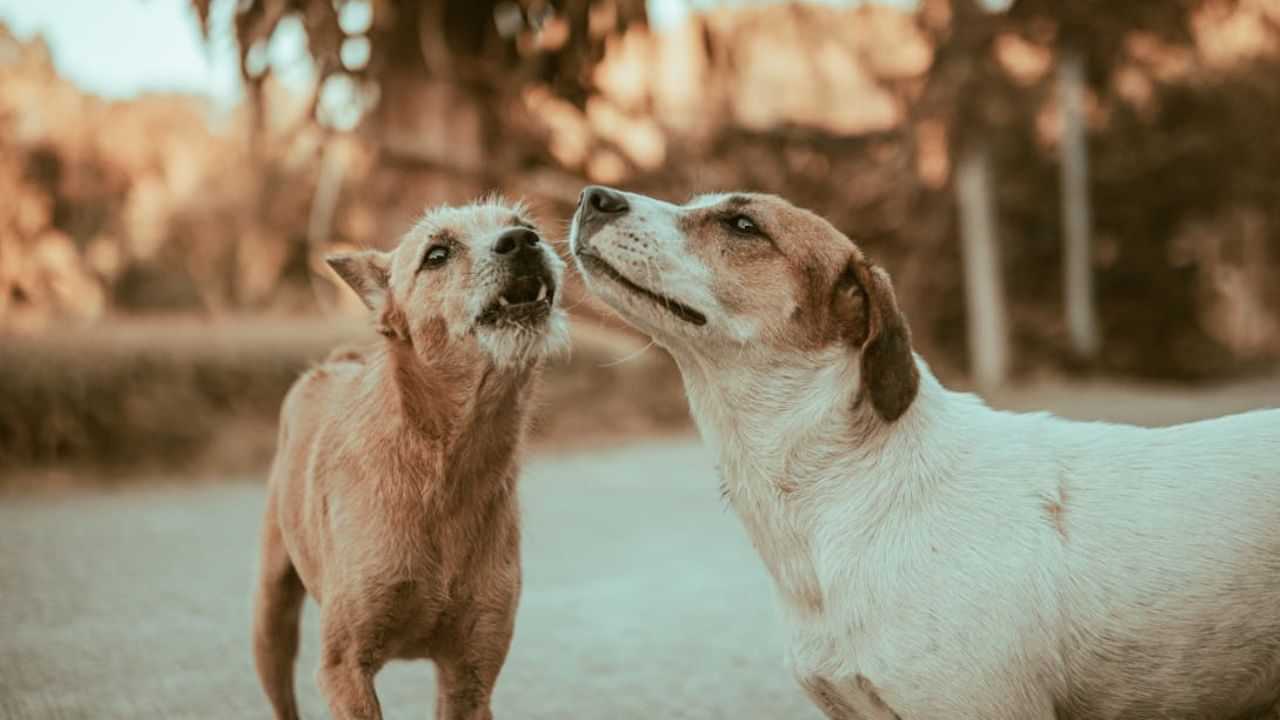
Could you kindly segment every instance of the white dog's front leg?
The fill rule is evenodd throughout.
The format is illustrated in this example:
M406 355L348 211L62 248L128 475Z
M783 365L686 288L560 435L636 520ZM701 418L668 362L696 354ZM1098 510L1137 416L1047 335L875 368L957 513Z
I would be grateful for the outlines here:
M871 682L861 675L855 675L853 679L843 678L832 680L820 675L809 675L798 680L809 698L830 720L903 720L881 697L878 691Z

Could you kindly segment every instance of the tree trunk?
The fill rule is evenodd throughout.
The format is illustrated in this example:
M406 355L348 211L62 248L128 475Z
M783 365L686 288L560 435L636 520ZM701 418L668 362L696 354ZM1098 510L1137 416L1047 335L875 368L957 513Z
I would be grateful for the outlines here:
M990 166L987 149L980 147L964 151L960 157L955 178L965 275L970 365L975 381L981 390L991 390L1003 384L1008 375L1009 357L1008 323L1000 265L995 209L991 191Z
M1064 302L1071 348L1080 358L1092 358L1100 348L1100 335L1094 300L1091 260L1090 201L1088 187L1088 163L1083 110L1084 80L1084 58L1079 52L1068 47L1063 50L1058 69L1057 86L1062 133L1061 142L1061 199L1064 240Z
M323 147L319 172L309 214L306 239L306 249L309 269L308 281L318 306L325 310L333 308L329 298L321 294L317 285L317 276L325 271L324 255L332 234L333 222L349 162L349 147L343 140L330 137Z

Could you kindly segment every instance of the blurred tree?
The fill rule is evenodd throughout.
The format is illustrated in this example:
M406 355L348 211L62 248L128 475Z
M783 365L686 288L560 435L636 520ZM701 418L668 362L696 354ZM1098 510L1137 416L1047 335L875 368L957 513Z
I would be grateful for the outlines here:
M1075 47L1063 48L1058 64L1058 102L1061 131L1061 192L1064 244L1064 288L1063 299L1066 310L1068 334L1073 351L1078 357L1091 358L1098 352L1101 341L1095 306L1091 265L1090 206L1089 201L1087 145L1084 112L1084 56Z
M990 391L1006 381L1009 370L1009 339L1006 301L1002 277L995 207L991 187L990 154L985 146L977 145L964 150L958 162L955 181L956 197L960 218L960 231L965 279L965 287L971 371L979 388Z
M1102 342L1094 295L1086 126L1084 103L1091 72L1097 94L1103 94L1117 66L1127 58L1126 38L1139 31L1171 44L1184 45L1192 42L1191 24L1196 9L1207 4L1206 0L1177 0L1128 3L1084 2L1064 3L1051 0L1017 0L1010 9L1009 19L1012 31L1049 37L1057 60L1056 100L1059 114L1060 181L1063 240L1063 298L1068 336L1072 352L1082 360L1096 357ZM1221 6L1231 6L1236 0L1207 0Z
M949 128L950 156L957 158L953 188L960 221L959 232L964 273L970 370L979 386L987 391L1005 383L1010 363L1009 324L1002 280L998 233L998 215L993 188L990 136L1008 114L1004 99L991 92L976 94L975 89L989 90L1000 87L991 48L997 26L977 0L925 0L919 18L926 31L935 37L935 59L915 112L917 125L930 122Z
M307 232L295 235L288 255L305 257L314 296L324 305L327 292L319 289L316 279L334 280L321 259L332 241L344 187L359 168L360 152L343 143L322 141L333 131L358 131L381 165L420 170L475 190L504 187L515 172L531 166L553 166L543 126L532 118L523 94L536 86L583 109L594 91L594 69L604 56L607 43L632 26L647 23L644 0L236 0L232 25L250 116L250 151L262 168L255 176L258 220L262 225L282 201L306 193ZM269 48L277 33L302 31L314 74L312 88L294 125L281 127L281 117L295 111L289 98L269 86L273 75L284 69L273 65ZM280 168L298 164L292 157L315 155L314 171L301 186ZM192 0L207 40L211 34L215 0ZM319 129L321 142L300 131L314 128Z
M265 60L267 43L286 18L300 19L316 72L314 89L306 117L323 125L337 124L325 104L358 105L365 111L358 122L375 133L384 150L407 159L497 176L538 144L512 142L512 135L530 127L519 118L524 112L519 93L531 85L541 85L581 108L593 91L593 69L603 57L607 41L630 26L647 22L644 0L241 0L236 7L234 24L242 75L256 116L255 126L261 131L264 108L263 86L273 69ZM208 34L212 0L192 0Z
M1087 140L1087 107L1104 110L1112 103L1123 102L1112 82L1121 68L1132 69L1134 38L1168 49L1195 49L1195 18L1207 9L1230 13L1241 0L1177 0L1119 3L1102 1L1016 0L1006 3L978 0L924 0L916 21L935 43L934 62L915 108L915 123L930 121L947 127L950 155L957 158L955 184L967 285L994 282L984 263L999 262L994 219L978 222L990 212L972 203L995 202L980 186L998 183L999 161L1002 143L1014 142L1015 130L1036 125L1041 107L1053 103L1057 110L1056 144L1059 154L1062 231L1063 300L1069 346L1080 359L1094 359L1101 348L1102 337L1094 296ZM972 317L970 363L979 378L997 384L1002 376L1003 317ZM967 287L970 312L1003 313L998 288ZM1034 62L1011 63L1001 56L1001 44L1025 49L1024 55L1046 54L1057 67L1057 74L1036 71Z

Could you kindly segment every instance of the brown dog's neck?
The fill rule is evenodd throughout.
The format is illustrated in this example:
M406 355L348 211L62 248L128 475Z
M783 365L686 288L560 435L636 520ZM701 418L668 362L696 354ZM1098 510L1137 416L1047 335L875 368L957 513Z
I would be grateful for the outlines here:
M506 482L524 431L524 414L537 367L499 368L487 359L482 361L444 346L425 353L404 342L389 339L374 371L382 376L376 380L384 401L378 404L393 415L382 419L386 427L393 428L395 445L406 461L437 468L447 486L463 490L477 490L493 481L488 478L501 474L500 482Z

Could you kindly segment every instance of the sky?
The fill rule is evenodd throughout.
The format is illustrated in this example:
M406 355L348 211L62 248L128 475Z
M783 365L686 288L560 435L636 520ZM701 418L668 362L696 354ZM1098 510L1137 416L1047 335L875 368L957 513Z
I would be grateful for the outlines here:
M0 0L0 18L18 37L26 39L37 33L46 38L58 72L89 92L113 99L131 98L143 92L177 91L208 96L219 106L230 107L240 100L241 93L234 41L228 27L236 0L214 0L213 9L215 32L209 44L202 39L197 18L186 0ZM287 60L303 58L305 37L297 24L276 33L269 52L275 67L290 66L299 68L294 76L283 78L285 83L305 90L310 84L308 63L291 63ZM648 0L651 23L659 28L679 21L690 10L725 4L726 0ZM815 0L829 4L849 4L858 0ZM899 5L913 5L915 0L880 0ZM772 0L735 0L741 4Z
M240 94L234 47L227 36L222 47L205 45L189 3L179 0L0 0L0 17L18 37L26 39L38 33L47 39L55 65L61 74L87 90L110 98L128 98L141 92L176 90L204 94L224 102L233 102ZM224 13L232 8L225 0L218 0Z

